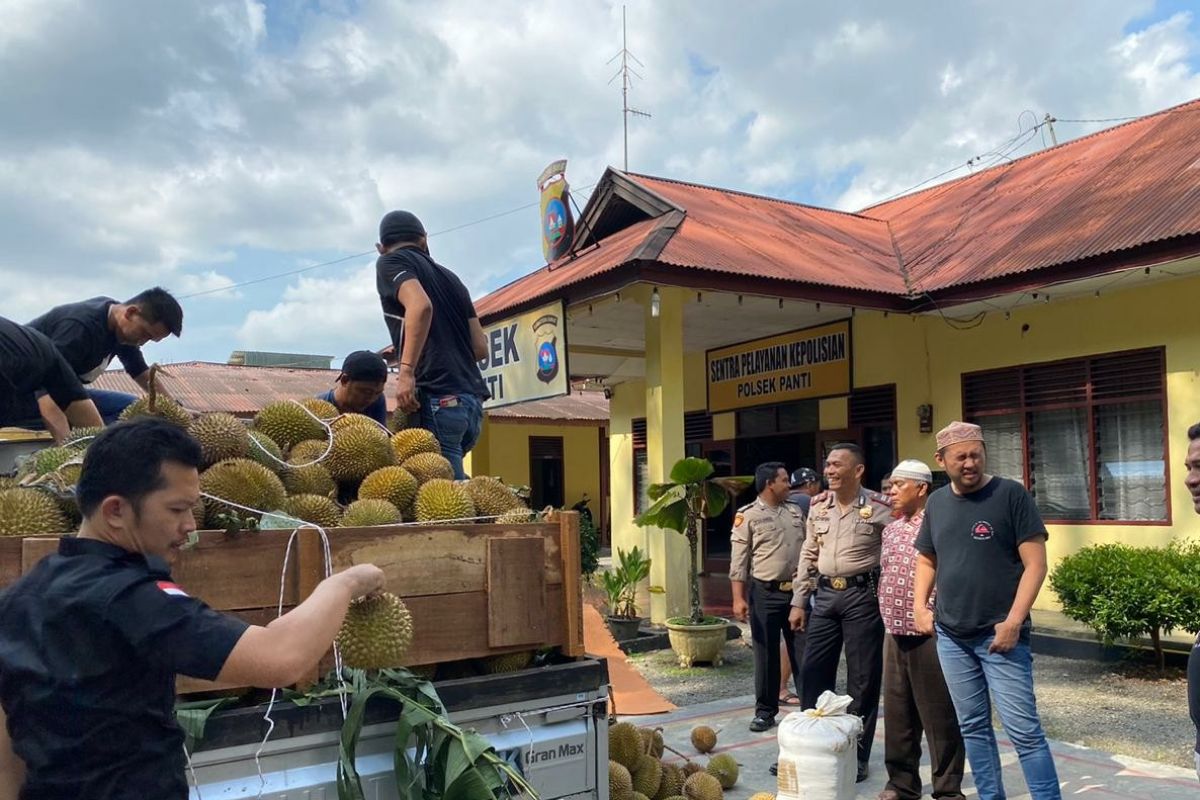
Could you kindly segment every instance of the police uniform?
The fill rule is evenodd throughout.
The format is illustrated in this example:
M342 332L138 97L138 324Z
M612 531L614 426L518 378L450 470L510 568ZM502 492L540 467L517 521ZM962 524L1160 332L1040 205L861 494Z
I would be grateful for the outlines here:
M804 636L793 632L788 624L789 605L798 556L804 537L804 518L798 506L785 502L773 507L759 499L737 510L731 537L730 580L748 583L750 627L754 653L755 673L756 718L773 720L779 709L780 667L778 643L782 633L797 682L800 678L799 657L803 652Z
M852 505L843 512L838 506L836 496L831 491L825 500L810 507L805 541L802 547L792 607L805 608L815 579L816 588L806 628L806 641L801 680L803 708L812 708L823 691L834 689L841 650L845 643L847 666L847 692L853 699L848 712L863 717L864 729L857 748L861 773L869 759L878 710L882 677L882 654L884 630L877 599L882 530L891 520L891 508L885 497L861 488Z
M57 553L42 560L29 573L0 593L0 701L6 714L14 751L24 760L27 775L21 798L77 797L91 800L121 798L184 800L189 796L185 772L184 736L174 715L176 673L209 680L216 678L247 625L238 619L217 613L173 583L166 563L95 539L63 537Z

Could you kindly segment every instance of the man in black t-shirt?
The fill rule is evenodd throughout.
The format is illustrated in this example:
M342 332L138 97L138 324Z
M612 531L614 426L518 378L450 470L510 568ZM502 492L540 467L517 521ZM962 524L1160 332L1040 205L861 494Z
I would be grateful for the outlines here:
M28 326L46 335L67 360L83 384L90 384L105 371L114 357L120 360L125 370L144 390L149 391L150 372L140 348L150 341L158 342L170 335L180 336L183 318L182 307L166 290L156 287L142 292L122 304L111 297L99 297L55 307L29 322ZM115 422L123 410L136 399L132 394L89 388L89 393L107 424ZM169 396L159 385L158 394Z
M1198 634L1190 653L1187 668L1189 713L1196 731L1194 758L1198 778L1200 778L1200 634ZM1187 471L1185 479L1185 485L1192 497L1195 512L1200 514L1200 422L1191 426L1187 432L1189 443L1185 464Z
M37 331L0 317L0 427L26 424L30 410L52 405L55 414L64 416L67 424L50 428L60 443L71 427L103 426L103 420L71 367L46 336ZM46 400L39 404L35 396L43 393Z
M201 446L183 430L158 418L142 418L109 427L94 440L84 457L76 498L85 519L77 536L63 537L57 550L0 593L0 797L111 800L186 800L189 794L185 773L184 735L173 713L177 673L236 686L277 687L294 683L314 668L333 642L351 600L383 589L383 572L371 564L356 565L321 582L307 600L266 628L217 612L173 582L168 565L196 527L191 510L200 497Z
M462 462L479 438L482 420L482 403L489 395L476 362L487 354L487 343L468 291L455 273L437 263L429 255L425 230L419 219L408 211L391 211L381 219L376 267L376 286L399 365L397 401L399 411L420 414L420 424L435 434L458 479L466 478Z
M1061 800L1056 768L1037 712L1033 684L1029 613L1047 573L1046 542L1048 534L1030 494L1017 482L986 474L986 451L980 426L955 421L937 434L937 461L951 483L932 493L927 502L925 518L915 544L918 556L914 594L914 628L923 635L933 634L936 626L938 655L950 693L980 800L1004 799L999 753L991 718L990 692L1004 727L1017 752L1032 800ZM936 582L936 613L926 607Z

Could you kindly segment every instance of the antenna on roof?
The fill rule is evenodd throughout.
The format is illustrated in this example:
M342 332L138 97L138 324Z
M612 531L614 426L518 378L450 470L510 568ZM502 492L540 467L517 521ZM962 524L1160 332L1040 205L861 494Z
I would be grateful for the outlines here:
M622 65L617 73L610 79L609 85L618 78L622 79L623 124L624 144L624 170L628 172L628 120L630 114L643 117L650 118L651 114L628 107L628 93L631 86L631 76L644 80L644 77L629 65L629 59L644 68L644 64L633 55L627 48L626 21L626 7L622 5L622 50L606 63L611 64L619 57Z

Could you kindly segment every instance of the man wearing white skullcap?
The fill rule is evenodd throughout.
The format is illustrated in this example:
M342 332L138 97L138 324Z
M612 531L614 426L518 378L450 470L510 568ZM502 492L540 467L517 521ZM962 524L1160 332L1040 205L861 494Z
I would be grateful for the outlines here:
M921 527L933 473L925 463L911 459L900 462L890 473L890 497L894 520L882 530L881 571L878 600L886 631L884 642L883 703L887 712L884 729L887 783L877 800L917 800L924 794L920 769L922 732L929 743L933 798L963 798L961 787L964 770L965 752L954 709L939 663L935 636L919 633L914 624L914 589L917 555L914 544Z

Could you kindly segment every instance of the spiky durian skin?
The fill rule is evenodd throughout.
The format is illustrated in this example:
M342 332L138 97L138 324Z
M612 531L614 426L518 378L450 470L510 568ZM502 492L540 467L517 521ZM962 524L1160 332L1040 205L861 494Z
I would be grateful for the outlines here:
M288 449L287 460L289 464L298 465L304 465L312 463L321 463L327 455L332 446L328 438L302 440Z
M609 760L609 792L610 800L632 800L633 790L632 777L628 769L622 764L614 760Z
M339 527L342 515L342 509L338 504L328 497L314 494L301 494L287 497L282 510L287 514L300 520L326 528Z
M416 478L419 484L424 484L430 480L439 478L454 479L454 471L449 461L439 454L429 453L420 453L405 460L401 465Z
M646 753L640 757L637 767L632 773L634 793L640 793L648 798L654 796L658 791L661 785L663 770L662 765L658 759Z
M466 486L478 514L485 517L494 517L512 509L524 506L514 493L499 480L490 476L477 476L472 478L467 482Z
M631 770L636 770L643 752L643 743L637 727L627 722L621 722L609 727L609 752L611 758Z
M523 506L511 509L496 517L495 524L507 525L522 524L527 524L535 521L535 513L530 509Z
M248 432L250 442L247 457L261 464L279 475L285 468L282 450L277 443L261 431L252 430Z
M412 506L415 499L418 487L417 480L407 470L400 466L392 465L375 470L364 478L358 489L358 499L376 498L388 500L407 515L411 515Z
M328 454L322 463L328 469L331 476L340 483L357 482L376 470L393 463L394 455L387 433L372 420L367 419L370 424L353 421L350 417L343 417L334 424L333 442ZM351 419L349 423L338 425L345 419Z
M81 452L75 448L64 446L54 446L41 449L31 454L23 464L18 474L21 477L32 475L40 477L55 471L65 463L81 456Z
M441 455L441 447L435 435L431 431L421 428L406 428L397 432L392 436L391 443L396 456L397 463L402 463L412 457L421 453L429 453Z
M653 729L645 728L641 728L639 731L642 737L645 748L648 753L654 757L661 759L664 751L664 740L661 732Z
M281 509L287 496L283 483L277 475L259 463L243 458L220 461L201 474L201 488L204 493L254 509L269 512ZM230 506L217 500L205 498L205 523L215 529L226 528L229 520L220 519L221 515L235 516L244 523L251 519L257 521L262 514Z
M103 430L103 428L97 427L85 427L73 428L62 444L65 447L72 447L81 451L86 449Z
M421 485L414 502L414 513L416 522L439 522L474 519L475 510L469 495L464 486L448 479L436 478Z
M399 524L402 520L402 514L399 509L386 500L371 498L357 500L350 504L343 515L341 522L341 527L367 527Z
M411 615L401 599L389 591L352 601L337 637L337 641L343 661L347 667L368 670L375 670L400 666L413 638L413 627Z
M684 773L680 767L674 764L668 763L664 763L662 781L658 792L655 796L655 800L666 800L667 798L680 795L685 777Z
M716 746L717 738L715 731L711 728L707 726L697 726L691 731L690 738L693 745L698 752L703 753L708 753Z
M337 491L337 485L326 468L319 463L310 464L298 467L288 467L284 469L280 476L287 491L290 495L305 494L314 494L333 498Z
M514 672L528 668L533 661L535 655L534 651L523 651L519 652L492 656L481 659L481 665L485 674L496 674Z
M0 536L19 536L52 534L68 532L70 525L68 520L55 497L48 493L37 489L16 488L0 490Z
M282 448L287 449L299 442L309 439L322 439L327 435L325 426L299 403L288 400L272 402L263 407L255 417L253 427L268 436Z
M227 459L248 457L251 446L249 431L242 421L230 414L219 412L201 415L192 421L188 429L189 434L200 443L202 452L202 462L205 467Z
M736 784L739 774L739 766L733 756L725 752L712 757L706 767L707 773L718 779L722 789L729 789Z
M179 404L167 397L156 397L155 407L152 412L149 407L149 401L147 397L141 397L124 409L119 416L120 422L143 416L153 416L160 417L182 428L186 429L192 421L192 415Z
M321 419L328 421L338 416L339 412L336 406L328 401L323 399L312 397L308 397L298 401L303 407Z
M682 792L683 796L689 800L723 800L724 795L720 780L704 771L693 773L685 780Z

